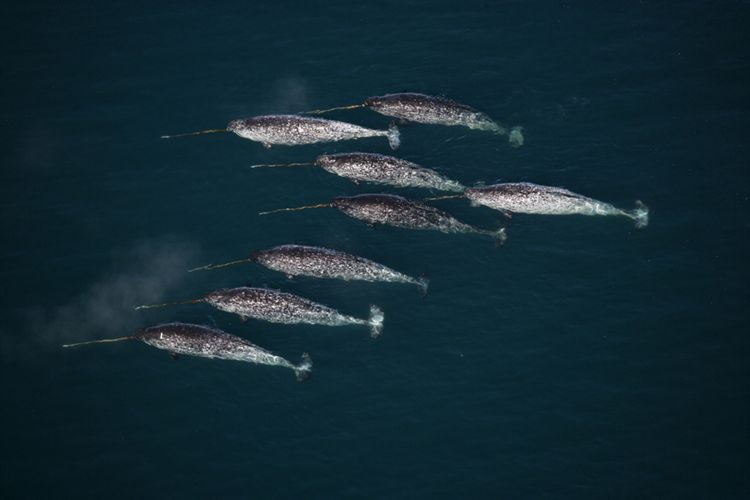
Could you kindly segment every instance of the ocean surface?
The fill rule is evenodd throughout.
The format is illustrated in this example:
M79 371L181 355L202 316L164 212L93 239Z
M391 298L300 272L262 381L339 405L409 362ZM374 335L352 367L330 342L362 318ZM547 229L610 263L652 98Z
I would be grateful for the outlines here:
M748 319L748 183L750 78L748 2L474 2L329 2L13 2L2 7L0 30L5 55L0 66L1 263L0 270L0 498L302 498L306 499L567 498L747 498L750 493L750 327ZM523 181L560 186L630 209L638 198L651 208L651 224L638 231L627 218L516 215L508 222L497 212L452 199L433 203L462 220L485 229L508 225L508 242L498 250L488 237L367 226L332 209L259 216L258 211L325 202L338 195L385 191L419 199L440 193L356 184L314 168L251 170L253 163L305 162L324 152L364 151L391 154L384 138L270 149L227 133L161 141L160 135L223 127L233 118L354 104L369 96L404 91L443 95L477 108L503 123L524 127L524 147L512 148L505 137L458 127L405 124L398 154L466 184ZM362 327L307 327L248 322L201 304L134 312L137 304L194 298L215 288L247 285L284 289L361 316L375 303L385 310L385 333L374 341ZM179 360L136 341L63 349L60 344L129 335L138 328L170 320L207 324L241 336L296 363L304 351L313 356L313 378L300 384L287 369L182 356ZM425 299L410 285L295 279L251 263L203 273L186 273L192 267L246 257L251 251L286 243L328 246L376 260L411 275L429 274L432 284ZM385 129L390 119L362 108L330 114L334 118Z

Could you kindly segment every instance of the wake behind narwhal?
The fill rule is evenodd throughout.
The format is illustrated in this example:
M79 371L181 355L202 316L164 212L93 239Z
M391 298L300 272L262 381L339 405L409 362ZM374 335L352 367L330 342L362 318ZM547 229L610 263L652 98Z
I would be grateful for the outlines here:
M445 233L469 233L486 235L492 237L499 246L507 239L505 228L501 228L497 230L487 230L476 228L460 221L446 212L416 200L410 200L401 196L386 194L362 194L360 195L335 197L332 202L299 207L278 209L259 213L262 215L290 211L298 211L313 208L335 208L349 216L363 221L369 225L382 224L401 228L423 230L433 230Z
M423 167L412 162L391 156L373 153L352 152L352 153L327 154L319 155L314 162L306 163L268 164L254 165L250 168L267 168L313 166L318 166L329 172L351 180L356 183L367 182L398 187L410 187L423 188L447 191L461 191L466 188L459 183L450 179L430 169Z
M244 320L251 318L274 323L291 324L309 324L329 326L360 325L368 327L373 338L377 338L382 333L384 317L383 311L377 306L371 304L369 318L359 318L341 313L330 307L293 294L265 288L247 287L214 290L201 298L162 304L143 305L135 307L135 310L157 308L183 304L206 303L222 311L238 315Z
M200 325L180 323L167 323L139 330L132 336L62 345L66 348L89 344L117 342L127 340L139 340L154 347L168 351L175 358L180 355L186 355L209 358L242 361L265 365L286 367L293 370L299 381L309 378L312 367L312 361L307 353L302 354L302 361L299 365L295 365L285 359L241 338L219 330Z
M270 269L284 273L290 278L298 276L337 279L348 281L388 282L412 284L417 286L423 294L426 294L429 282L426 278L415 278L368 259L328 248L289 244L277 246L266 250L253 252L250 257L222 264L202 266L189 271L218 269L232 265L247 262L256 262Z
M397 127L393 124L386 130L376 130L345 122L294 115L267 115L242 119L232 120L225 129L212 129L188 133L162 136L164 139L213 133L231 132L243 138L262 143L265 147L269 148L274 145L300 145L358 139L372 137L386 137L392 149L397 149L400 144L400 135Z

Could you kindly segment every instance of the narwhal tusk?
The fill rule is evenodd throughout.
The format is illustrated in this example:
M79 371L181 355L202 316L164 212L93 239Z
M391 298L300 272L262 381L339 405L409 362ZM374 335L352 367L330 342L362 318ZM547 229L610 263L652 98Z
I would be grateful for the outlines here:
M448 195L436 197L433 197L425 198L424 201L432 201L450 199L455 199L464 197L463 193L458 195Z
M164 139L168 139L182 137L200 135L214 133L218 133L227 132L227 129L211 129L207 130L199 131L195 132L170 135L163 135L159 138Z
M266 168L289 167L313 166L316 165L311 162L303 162L299 163L275 164L261 164L251 165L250 168Z
M246 262L250 262L253 260L248 258L246 259L242 259L229 262L221 264L210 264L203 266L194 268L187 271L191 272L203 270L212 270L230 266L233 265Z
M146 305L142 305L134 307L135 310L147 309L158 308L175 305L198 303L204 302L204 299L195 299L175 302L169 303L156 304Z
M265 215L282 212L293 211L299 211L307 209L320 208L330 208L332 205L329 203L323 203L325 204L320 204L304 206L299 207L287 208L276 209L271 211L259 212L259 215Z
M77 343L69 344L63 344L62 347L65 348L73 347L90 344L103 343L108 343L134 339L136 337L130 336L126 336L128 337L123 337L110 339L106 339L91 341Z
M322 114L333 111L355 109L367 106L363 102L361 104L337 107L325 109L317 110L313 110L300 113L302 114Z

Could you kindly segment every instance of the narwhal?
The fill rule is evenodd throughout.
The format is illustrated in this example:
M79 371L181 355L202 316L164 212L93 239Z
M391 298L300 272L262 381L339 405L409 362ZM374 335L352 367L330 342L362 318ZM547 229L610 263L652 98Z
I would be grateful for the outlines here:
M401 187L411 187L424 188L447 191L461 191L466 188L459 183L443 176L432 170L411 162L391 156L372 153L352 152L354 153L325 154L319 155L314 162L302 163L274 164L264 164L254 165L250 168L296 167L303 166L318 166L329 172L351 180L356 183L360 181Z
M471 233L487 235L493 237L499 246L507 239L505 228L501 228L497 230L485 230L473 227L460 221L443 211L421 202L390 194L362 194L354 196L340 196L327 203L291 208L284 208L260 213L260 215L289 211L297 211L312 208L336 208L349 216L363 221L372 226L379 224L389 225L402 228L424 230L434 230L446 233Z
M180 323L167 323L138 330L135 334L131 336L62 345L66 348L89 344L116 342L126 340L139 340L156 348L166 350L175 358L182 354L201 357L250 362L258 364L284 367L293 370L299 381L309 378L312 368L312 362L310 357L306 352L302 356L302 361L299 365L295 365L285 359L270 352L241 338L219 330L200 325Z
M381 96L368 97L362 103L326 109L310 111L306 114L321 114L333 111L366 107L383 115L417 123L467 127L473 129L488 131L503 135L507 132L503 125L494 121L487 115L471 107L446 98L427 95L419 93L394 93Z
M626 210L618 208L608 203L593 199L570 191L564 188L540 185L526 182L506 183L467 188L462 195L456 195L440 197L432 199L444 199L464 196L470 200L473 205L481 205L498 210L509 217L514 213L554 215L623 216L627 217L634 221L636 229L644 227L649 223L649 209L640 201L636 201L636 207L632 210Z
M270 269L284 273L290 278L298 276L337 279L348 281L355 280L373 282L390 282L412 284L417 286L422 294L426 294L429 283L427 278L415 278L399 272L371 260L336 250L321 247L287 244L260 251L253 252L249 258L234 261L221 264L203 266L189 271L217 269L244 262L256 262Z
M239 315L243 321L252 318L274 323L293 324L301 323L330 326L357 325L368 326L371 337L376 338L382 333L384 314L378 306L371 305L369 319L362 319L343 314L332 308L293 294L264 288L240 287L238 288L222 289L211 292L201 298L171 303L136 306L135 310L163 307L173 305L196 303L207 303L222 311Z
M212 129L182 134L161 136L166 139L170 138L213 133L232 132L243 138L262 143L265 147L269 148L273 145L299 145L347 140L381 136L386 137L392 149L397 149L400 144L400 135L397 127L392 124L388 130L377 130L339 121L293 115L266 115L242 119L231 120L226 129Z

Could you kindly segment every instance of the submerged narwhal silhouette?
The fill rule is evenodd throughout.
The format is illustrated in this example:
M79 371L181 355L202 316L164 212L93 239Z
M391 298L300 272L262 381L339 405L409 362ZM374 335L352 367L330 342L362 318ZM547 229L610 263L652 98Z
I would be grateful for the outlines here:
M340 196L327 203L290 208L284 208L259 213L262 215L291 211L297 211L314 208L336 208L349 216L363 221L370 225L381 224L410 229L427 230L434 230L446 233L471 233L487 235L493 237L499 246L507 239L505 228L501 228L497 230L485 230L473 227L458 220L446 212L421 202L390 194L362 194L353 196Z

